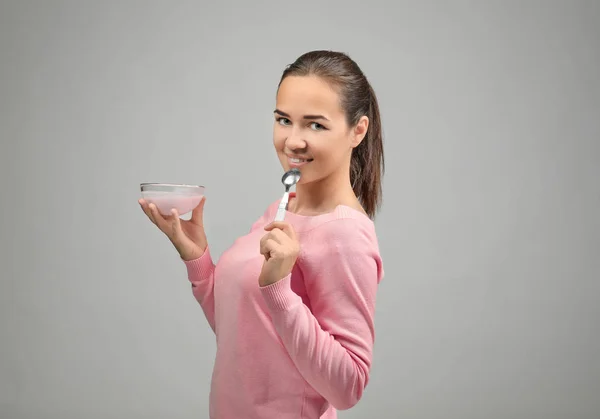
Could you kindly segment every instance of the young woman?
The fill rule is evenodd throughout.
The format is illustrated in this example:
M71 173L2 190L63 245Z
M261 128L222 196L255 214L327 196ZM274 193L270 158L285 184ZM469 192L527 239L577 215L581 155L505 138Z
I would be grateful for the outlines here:
M359 401L368 382L374 342L374 309L378 284L384 275L373 219L381 200L381 178L384 168L380 115L375 93L357 64L345 54L328 51L314 51L302 55L284 71L277 91L273 143L284 171L297 167L301 172L301 179L291 195L285 221L273 222L280 197L272 202L246 235L236 240L214 265L203 226L204 199L194 211L190 220L181 220L175 210L170 217L161 217L155 206L139 200L144 212L172 242L185 263L192 290L216 336L217 350L210 396L210 417L214 419L290 419L337 418L336 409L349 409Z

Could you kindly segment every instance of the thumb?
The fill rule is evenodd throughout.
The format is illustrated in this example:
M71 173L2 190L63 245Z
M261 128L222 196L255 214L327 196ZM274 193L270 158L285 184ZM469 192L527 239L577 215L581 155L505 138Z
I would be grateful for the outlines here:
M201 199L201 200L197 206L193 209L190 221L191 221L195 224L203 225L203 210L206 198L204 195Z

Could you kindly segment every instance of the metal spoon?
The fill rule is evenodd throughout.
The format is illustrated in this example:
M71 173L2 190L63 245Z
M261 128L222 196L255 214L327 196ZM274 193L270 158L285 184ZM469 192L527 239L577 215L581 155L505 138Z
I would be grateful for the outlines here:
M289 192L290 188L296 184L300 180L301 174L297 168L293 168L284 174L281 180L285 187L285 192L281 200L275 217L275 221L284 221L286 211L288 206L289 198Z

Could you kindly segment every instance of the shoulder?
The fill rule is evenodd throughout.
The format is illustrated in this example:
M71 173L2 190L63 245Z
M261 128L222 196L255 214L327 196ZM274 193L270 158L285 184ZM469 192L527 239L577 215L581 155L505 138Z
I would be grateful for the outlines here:
M365 215L360 213L356 210L345 207L339 207L332 216L319 223L315 223L312 228L306 231L313 239L330 243L343 244L349 245L359 243L363 245L371 243L376 244L377 238L375 227L371 220Z
M383 265L374 223L365 215L351 208L340 206L330 218L300 233L301 247L301 256L302 264L310 270L333 269L342 269L347 273L358 270L366 270L378 277L378 282L383 276Z
M377 243L377 236L374 223L367 215L358 210L348 206L340 205L333 212L322 217L314 217L311 222L306 224L302 230L309 236L314 239L321 240L325 239L336 242L340 241L344 242L351 239L362 243L369 242Z

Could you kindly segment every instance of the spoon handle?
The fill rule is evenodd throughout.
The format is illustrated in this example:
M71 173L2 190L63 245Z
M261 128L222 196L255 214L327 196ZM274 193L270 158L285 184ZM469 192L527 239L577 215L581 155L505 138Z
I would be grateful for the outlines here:
M282 221L284 220L289 198L289 192L285 192L279 204L277 212L275 217L275 221Z

